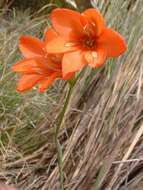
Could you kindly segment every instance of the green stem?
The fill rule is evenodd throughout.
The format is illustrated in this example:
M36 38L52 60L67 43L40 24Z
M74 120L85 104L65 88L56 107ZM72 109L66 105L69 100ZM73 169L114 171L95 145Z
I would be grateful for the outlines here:
M58 163L59 170L60 176L60 190L64 190L64 175L63 168L62 153L62 148L58 138L59 131L61 127L64 117L65 113L67 109L68 105L72 92L73 88L77 82L80 77L84 74L85 70L84 68L75 79L70 81L69 82L70 87L67 94L63 109L61 111L57 119L57 124L55 130L55 143L57 151Z
M55 141L57 152L58 160L58 164L60 176L60 190L64 190L64 175L63 168L62 153L62 148L59 141L58 137L59 131L61 127L63 120L66 110L67 109L71 94L73 88L75 83L73 84L71 84L67 95L66 98L64 105L64 106L58 117L57 126L56 124L55 133Z

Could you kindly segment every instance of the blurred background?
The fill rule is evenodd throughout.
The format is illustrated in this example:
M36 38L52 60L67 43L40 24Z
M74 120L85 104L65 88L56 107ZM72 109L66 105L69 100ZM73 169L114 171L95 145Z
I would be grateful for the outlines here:
M113 28L122 34L126 39L128 46L127 52L122 56L117 59L110 59L103 68L93 70L88 67L74 88L68 111L66 115L63 128L61 129L59 137L63 148L63 152L65 179L65 190L142 190L143 184L143 112L143 4L143 0L54 0L0 0L0 182L13 185L20 190L59 190L59 177L57 163L57 157L53 137L54 134L53 123L63 104L64 98L68 88L66 84L62 81L58 81L43 94L38 93L36 87L31 91L21 94L16 91L16 86L19 76L11 71L11 66L22 58L18 48L18 41L21 34L33 35L42 39L44 32L50 24L49 18L49 14L54 8L61 7L70 8L74 10L82 11L90 7L97 8L101 11L105 18L107 25Z

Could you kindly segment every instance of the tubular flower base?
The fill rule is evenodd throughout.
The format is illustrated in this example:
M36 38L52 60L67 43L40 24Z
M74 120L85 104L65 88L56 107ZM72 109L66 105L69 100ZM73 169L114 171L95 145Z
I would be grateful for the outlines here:
M40 40L34 37L28 36L21 36L20 38L20 42L19 47L21 51L25 58L17 63L12 67L13 71L21 74L21 78L18 83L17 88L18 91L22 92L30 89L37 84L39 85L39 92L42 92L47 88L58 78L66 79L70 79L73 77L73 73L65 77L62 77L62 66L61 62L63 57L63 54L49 54L46 52L45 45L49 40L54 39L57 35L53 30L49 29L46 34L45 37L44 41L40 41Z
M94 68L102 66L105 62L107 58L112 57L117 57L124 53L126 49L126 43L124 39L120 34L109 28L107 28L104 19L97 9L88 9L81 14L75 11L67 9L62 8L58 8L53 10L51 14L51 18L53 27L56 32L57 32L57 36L51 40L47 41L46 45L46 49L48 53L64 53L62 61L62 73L64 78L70 73L75 72L83 68L87 64Z

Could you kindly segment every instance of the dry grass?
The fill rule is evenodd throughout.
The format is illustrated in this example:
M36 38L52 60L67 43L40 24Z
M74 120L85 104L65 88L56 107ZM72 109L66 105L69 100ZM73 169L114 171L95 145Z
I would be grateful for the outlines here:
M142 82L143 78L143 13L142 0L138 0L134 1L130 0L112 0L110 1L100 0L92 3L102 10L109 25L120 31L125 36L128 43L128 50L125 55L116 60L111 60L106 64L105 68L95 71L88 68L78 83L75 87L63 127L60 134L60 138L63 146L64 156L65 190L121 190L127 189L132 190L142 190L143 178L142 172L143 164L143 149L142 145L143 139L143 87ZM14 81L16 77L10 70L11 64L16 61L19 57L16 46L18 36L21 31L28 33L33 33L39 36L39 23L42 29L46 22L44 19L38 18L40 20L33 19L20 21L17 29L17 24L13 29L13 19L9 23L11 26L2 27L5 31L0 32L1 39L1 53L2 71L0 99L1 104L0 108L1 112L1 125L0 158L1 162L0 179L16 185L20 190L59 190L57 159L53 141L53 132L52 123L57 113L64 96L62 92L63 88L62 84L58 83L45 94L41 95L37 94L35 90L25 95L20 95L15 92Z

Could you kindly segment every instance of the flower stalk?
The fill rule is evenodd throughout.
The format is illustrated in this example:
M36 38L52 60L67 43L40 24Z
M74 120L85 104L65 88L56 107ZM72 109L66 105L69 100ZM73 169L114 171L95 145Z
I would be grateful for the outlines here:
M62 153L62 147L58 138L59 131L62 125L65 113L67 109L68 105L72 92L73 86L74 88L75 83L73 83L75 82L71 83L67 94L63 109L61 111L58 117L57 122L55 129L55 143L57 151L58 163L59 170L60 176L60 190L64 190L64 178L63 163L62 156L63 158Z

